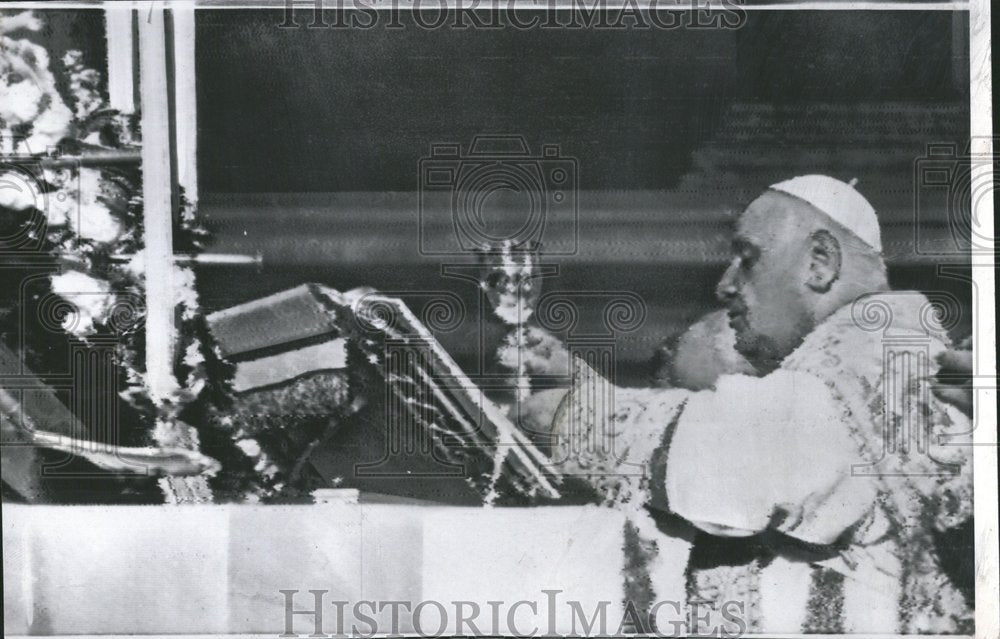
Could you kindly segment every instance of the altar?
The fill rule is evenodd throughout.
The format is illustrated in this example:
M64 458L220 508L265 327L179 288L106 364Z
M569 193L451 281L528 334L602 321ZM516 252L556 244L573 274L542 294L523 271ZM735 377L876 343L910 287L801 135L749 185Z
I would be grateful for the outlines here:
M4 621L6 635L208 634L305 636L358 634L527 635L613 634L633 621L624 592L627 562L622 533L627 517L621 511L599 507L472 508L364 503L299 506L77 507L3 505ZM656 579L659 629L665 634L684 622L684 568L689 547L687 541L663 535L657 541L663 568Z

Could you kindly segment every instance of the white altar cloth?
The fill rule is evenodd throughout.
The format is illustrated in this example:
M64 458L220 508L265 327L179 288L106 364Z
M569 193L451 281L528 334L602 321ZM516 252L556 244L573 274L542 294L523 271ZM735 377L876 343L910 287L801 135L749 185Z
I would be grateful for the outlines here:
M452 634L530 634L569 634L580 629L571 601L589 618L604 605L610 634L617 630L623 611L623 513L599 507L475 508L371 504L322 504L309 506L3 506L4 619L6 634L279 634L286 631L285 590L291 590L294 610L313 610L317 589L323 605L322 631L328 636L338 632L336 601L344 601L343 631L350 636L353 623L363 636L373 625L354 614L357 602L365 601L360 613L374 618L380 635L391 633L393 601L408 602L411 609L425 601L415 629L412 614L397 608L399 633ZM665 537L659 544L677 575L658 584L658 599L684 600L679 588L687 554L687 543ZM292 617L294 632L303 636L314 632L315 615L299 614ZM456 626L462 613L468 618L478 605L474 628ZM465 601L464 613L456 612L457 601Z

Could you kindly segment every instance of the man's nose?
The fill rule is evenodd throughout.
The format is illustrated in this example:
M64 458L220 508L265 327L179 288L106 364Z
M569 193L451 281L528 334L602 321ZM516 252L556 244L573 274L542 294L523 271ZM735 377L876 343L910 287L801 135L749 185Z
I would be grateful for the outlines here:
M716 295L719 300L723 302L727 302L734 298L738 292L735 275L737 266L737 261L733 260L727 268L716 287Z

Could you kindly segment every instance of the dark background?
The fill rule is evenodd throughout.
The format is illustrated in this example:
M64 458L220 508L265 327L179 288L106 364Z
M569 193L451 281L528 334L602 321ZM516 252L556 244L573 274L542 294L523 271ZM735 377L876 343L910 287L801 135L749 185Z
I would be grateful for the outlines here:
M561 143L563 153L580 159L582 189L670 189L691 169L691 153L715 133L733 101L774 104L922 102L963 104L967 99L967 13L947 11L748 11L743 28L616 30L576 29L421 29L403 15L401 29L305 28L312 18L309 10L296 13L301 28L281 28L281 11L199 11L197 25L201 189L206 192L409 191L417 189L416 163L434 142L468 142L475 134L519 133L532 143ZM840 131L846 141L874 114L860 113ZM888 111L878 117L888 136L899 128ZM967 129L925 131L929 136L947 134L967 139ZM954 27L963 34L955 46Z
M545 30L421 29L404 13L401 29L369 29L307 28L310 12L296 16L302 28L281 28L281 11L202 11L197 16L199 167L202 210L218 233L216 251L263 255L264 268L202 267L198 279L207 308L220 308L307 281L319 281L342 290L364 285L394 292L447 290L460 294L473 315L478 296L473 285L441 276L442 262L475 260L473 256L427 257L417 251L418 162L436 142L467 144L477 134L520 134L537 153L542 144L554 144L579 163L579 249L574 256L550 259L560 274L544 284L547 291L635 291L650 310L642 330L618 338L621 381L642 383L653 349L716 305L712 292L728 255L727 224L732 215L770 184L797 174L826 173L847 181L853 177L879 212L893 286L951 292L968 309L971 290L963 279L938 275L939 264L968 261L950 242L949 209L943 199L915 206L914 167L930 143L953 142L960 153L968 140L968 13L952 11L748 11L741 29ZM481 352L491 352L504 329L494 318L473 318L439 339L472 374L478 371ZM923 255L916 233L952 247L944 257ZM599 323L601 307L582 308L581 322ZM418 310L427 298L407 298ZM957 332L968 332L967 316Z

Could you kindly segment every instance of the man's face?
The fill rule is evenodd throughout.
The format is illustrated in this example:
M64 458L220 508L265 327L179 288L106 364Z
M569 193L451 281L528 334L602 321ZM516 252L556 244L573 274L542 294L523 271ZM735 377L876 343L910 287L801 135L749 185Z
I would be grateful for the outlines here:
M751 203L739 219L733 243L733 258L717 288L718 297L726 304L730 323L736 334L736 349L759 370L765 373L778 367L781 360L795 348L813 327L805 283L808 269L809 250L808 233L804 219L793 209L801 205L797 200L779 193L767 192Z

